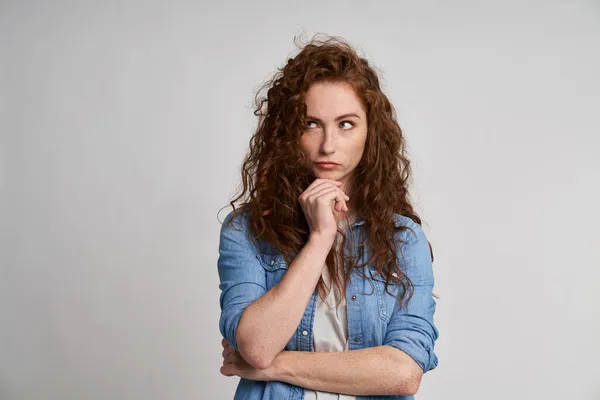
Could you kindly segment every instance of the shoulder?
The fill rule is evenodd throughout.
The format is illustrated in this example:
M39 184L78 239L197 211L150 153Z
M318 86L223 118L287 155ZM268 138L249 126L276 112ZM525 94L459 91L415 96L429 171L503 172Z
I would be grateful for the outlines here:
M249 210L236 209L229 212L221 223L220 234L221 240L233 240L237 242L246 241L249 239L250 232L249 225Z
M417 223L410 218L396 213L394 216L395 227L399 229L396 234L397 239L399 239L403 242L407 242L413 244L419 241L425 240L427 242L426 237L421 225Z
M220 240L222 246L241 245L250 251L250 249L262 252L272 253L277 252L275 248L268 245L263 238L256 238L250 222L251 212L249 209L237 208L227 214L222 223L220 231Z
M227 214L222 223L222 228L233 225L232 223L238 226L248 227L249 217L249 210L238 209L232 210Z

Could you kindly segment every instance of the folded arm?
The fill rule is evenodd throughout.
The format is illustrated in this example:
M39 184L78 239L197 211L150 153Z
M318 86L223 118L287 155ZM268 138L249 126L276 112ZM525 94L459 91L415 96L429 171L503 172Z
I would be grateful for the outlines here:
M247 215L242 215L234 220L235 228L227 224L231 216L231 212L226 218L221 229L218 265L221 292L220 303L222 309L219 324L222 335L244 358L252 366L262 369L267 368L278 354L283 350L298 326L316 286L331 245L317 236L311 236L308 242L293 260L281 281L267 291L266 272L256 257L257 251L253 244L248 238L249 232Z
M284 351L278 354L271 366L264 369L255 369L248 365L241 355L225 343L224 362L221 372L225 375L236 375L252 380L281 381L309 389L354 395L414 395L418 390L423 374L437 366L438 360L433 350L435 341L438 337L438 331L433 322L436 303L432 296L433 276L428 242L418 226L416 240L411 241L405 254L405 270L413 282L414 290L411 300L401 308L396 307L388 324L382 347L378 346L340 352L312 352Z
M411 300L399 307L397 302L388 324L382 346L333 353L284 351L278 355L274 363L273 373L276 380L280 380L310 389L355 395L413 395L418 391L423 374L437 366L438 360L433 350L439 333L433 321L436 305L433 295L434 278L429 244L421 227L415 224L402 251L404 257L400 259L401 266L413 284Z
M338 352L311 352L283 351L275 359L270 376L271 380L281 381L309 389L337 393L353 395L401 395L410 396L417 392L421 380L422 370L414 360L403 352L390 346L377 346L368 348Z

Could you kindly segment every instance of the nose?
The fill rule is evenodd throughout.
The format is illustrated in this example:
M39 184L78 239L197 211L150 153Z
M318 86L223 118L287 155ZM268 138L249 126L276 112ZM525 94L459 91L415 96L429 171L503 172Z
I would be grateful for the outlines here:
M321 153L326 155L333 154L335 151L335 142L334 131L330 129L328 129L324 131L323 139L320 148Z

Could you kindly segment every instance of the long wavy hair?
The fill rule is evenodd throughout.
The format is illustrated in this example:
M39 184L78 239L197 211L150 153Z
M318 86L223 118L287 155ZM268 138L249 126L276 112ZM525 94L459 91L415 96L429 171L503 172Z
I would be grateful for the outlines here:
M305 92L316 82L342 82L350 84L365 108L368 122L368 132L363 156L353 173L349 183L354 210L364 218L365 234L359 247L370 249L370 257L363 264L357 264L356 252L347 255L333 246L325 261L334 286L343 293L353 268L361 268L370 263L385 280L386 292L390 283L401 285L400 295L389 293L398 298L400 305L410 300L414 289L411 281L399 266L397 250L402 258L402 243L398 246L396 231L411 228L395 225L395 213L408 217L420 226L421 222L409 199L409 185L411 178L410 162L406 155L405 140L396 118L396 112L388 98L382 91L377 73L365 58L361 58L348 42L339 37L317 34L305 44L296 44L301 50L263 84L256 93L254 115L258 117L257 128L250 140L249 147L241 168L242 192L229 203L233 208L232 223L237 214L249 212L249 228L256 239L261 238L274 246L290 264L292 254L297 254L308 240L309 226L299 202L299 196L316 178L307 159L300 149L299 144L306 122ZM324 299L328 289L321 278L317 286L318 294ZM343 238L341 249L346 247L346 235L340 229ZM237 209L235 204L240 198L244 200ZM359 274L366 279L370 278L358 269ZM429 244L432 262L433 252Z

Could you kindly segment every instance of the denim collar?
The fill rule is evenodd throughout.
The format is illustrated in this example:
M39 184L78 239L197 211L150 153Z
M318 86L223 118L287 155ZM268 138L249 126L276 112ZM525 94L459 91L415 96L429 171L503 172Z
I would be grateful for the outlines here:
M365 223L365 219L364 218L361 214L356 214L358 215L354 215L350 216L350 225L353 227L359 226L364 224Z

